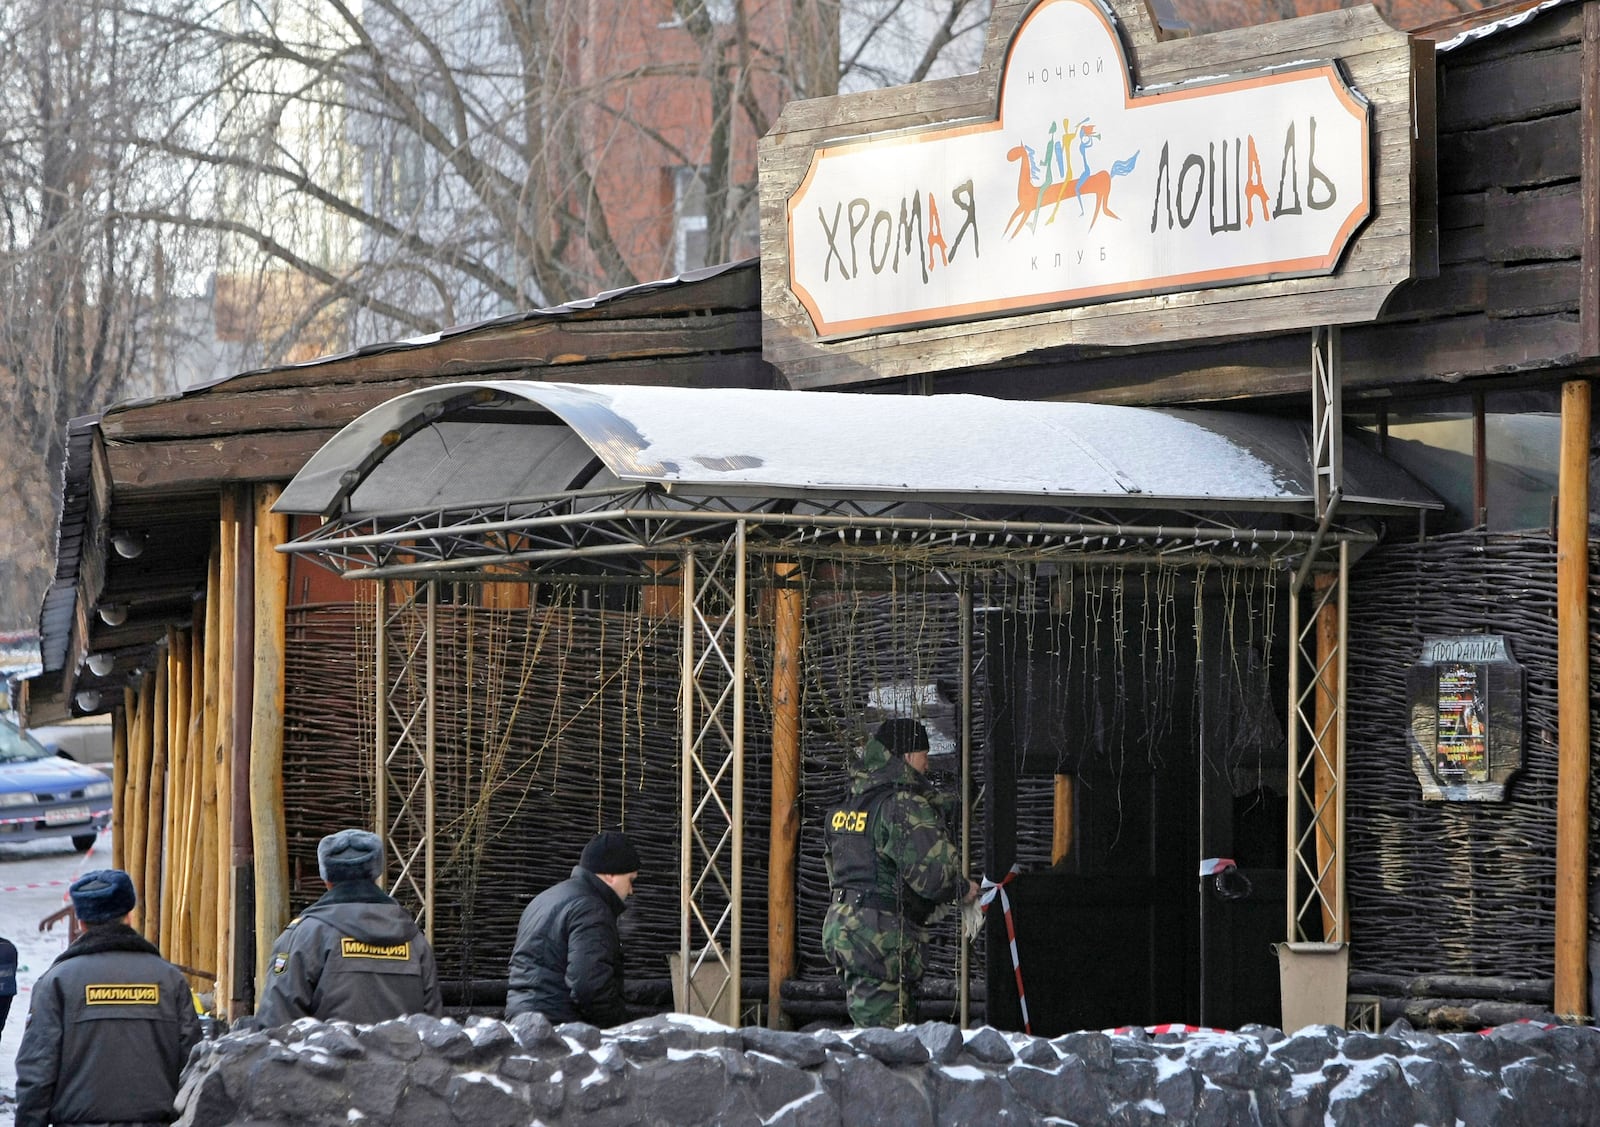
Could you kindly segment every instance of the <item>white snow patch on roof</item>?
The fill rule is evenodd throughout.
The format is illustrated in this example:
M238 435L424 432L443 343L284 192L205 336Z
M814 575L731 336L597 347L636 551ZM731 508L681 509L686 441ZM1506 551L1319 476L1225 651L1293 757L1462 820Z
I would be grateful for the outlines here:
M1492 36L1522 24L1553 8L1565 5L1571 0L1547 0L1543 3L1501 19L1467 29L1450 39L1436 44L1436 52L1440 53L1449 52L1471 41Z
M684 389L617 385L592 395L638 429L640 445L634 457L640 464L658 464L682 481L743 481L851 488L904 488L927 492L971 492L1124 494L1131 480L1157 493L1198 497L1280 497L1285 491L1269 466L1244 448L1192 421L1151 410L1100 404L1002 400L970 395L922 397L817 392L802 394L719 388L716 411L707 411L704 397L683 394ZM1007 449L976 448L973 434L1005 435ZM1115 458L1098 440L1115 435Z

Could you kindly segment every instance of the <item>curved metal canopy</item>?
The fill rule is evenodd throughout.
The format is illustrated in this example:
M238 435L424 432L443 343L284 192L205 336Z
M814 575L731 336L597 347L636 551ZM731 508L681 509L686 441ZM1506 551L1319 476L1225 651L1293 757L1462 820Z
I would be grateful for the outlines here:
M490 381L437 386L396 397L350 423L311 458L283 493L276 510L344 518L463 510L627 483L683 497L741 496L808 501L840 499L1107 509L1312 512L1312 477L1307 428L1284 419L1218 411L1170 410L1078 403L1002 400L970 395L920 396ZM1438 498L1402 470L1356 442L1345 451L1344 513L1438 509Z

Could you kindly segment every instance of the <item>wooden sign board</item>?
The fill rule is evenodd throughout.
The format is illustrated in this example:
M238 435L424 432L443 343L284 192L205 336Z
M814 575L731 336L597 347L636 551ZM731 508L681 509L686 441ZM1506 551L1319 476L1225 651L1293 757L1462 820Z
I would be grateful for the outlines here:
M1369 9L1344 11L1233 33L1161 43L1137 0L1114 12L1095 0L996 4L986 65L974 76L790 105L762 148L764 354L798 387L827 386L1005 361L1043 348L1133 346L1369 320L1395 285L1433 268L1431 46L1418 48Z

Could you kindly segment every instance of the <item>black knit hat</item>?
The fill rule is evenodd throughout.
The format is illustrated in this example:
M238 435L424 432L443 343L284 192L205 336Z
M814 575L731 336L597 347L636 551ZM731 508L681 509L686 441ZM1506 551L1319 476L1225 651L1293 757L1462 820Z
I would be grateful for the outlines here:
M604 831L594 838L583 848L579 866L593 873L613 875L635 873L641 868L639 856L634 847L620 831Z
M907 718L891 718L881 722L873 737L892 755L901 756L931 749L929 739L923 723Z
M125 871L115 869L86 872L70 885L69 893L76 916L83 923L97 923L116 920L129 914L136 907L137 899L131 879Z
M317 853L320 874L323 880L331 884L357 880L377 880L384 872L384 852L381 838L375 833L351 828L328 835L320 840Z

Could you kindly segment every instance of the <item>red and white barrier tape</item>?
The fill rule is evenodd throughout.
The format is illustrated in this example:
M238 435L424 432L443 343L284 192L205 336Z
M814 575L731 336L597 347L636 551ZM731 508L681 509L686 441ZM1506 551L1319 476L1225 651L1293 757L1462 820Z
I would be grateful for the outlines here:
M1148 1026L1121 1026L1105 1031L1111 1034L1128 1034L1141 1027L1149 1035L1202 1033L1215 1034L1228 1034L1230 1030L1180 1023L1168 1023Z
M16 892L54 887L68 886L87 870L87 863L95 854L98 849L99 836L97 832L96 842L82 856L74 876L68 879L61 879L26 883L8 886L0 886L0 893Z
M51 881L33 882L9 886L0 886L0 893L14 892L44 888L70 885L72 880L49 880Z
M1008 873L997 883L985 876L982 882L982 893L979 903L985 914L992 902L998 894L1007 930L1010 953L1018 992L1019 1002L1025 1032L1031 1035L1031 1024L1024 989L1012 909L1005 887L1021 871L1015 863Z

